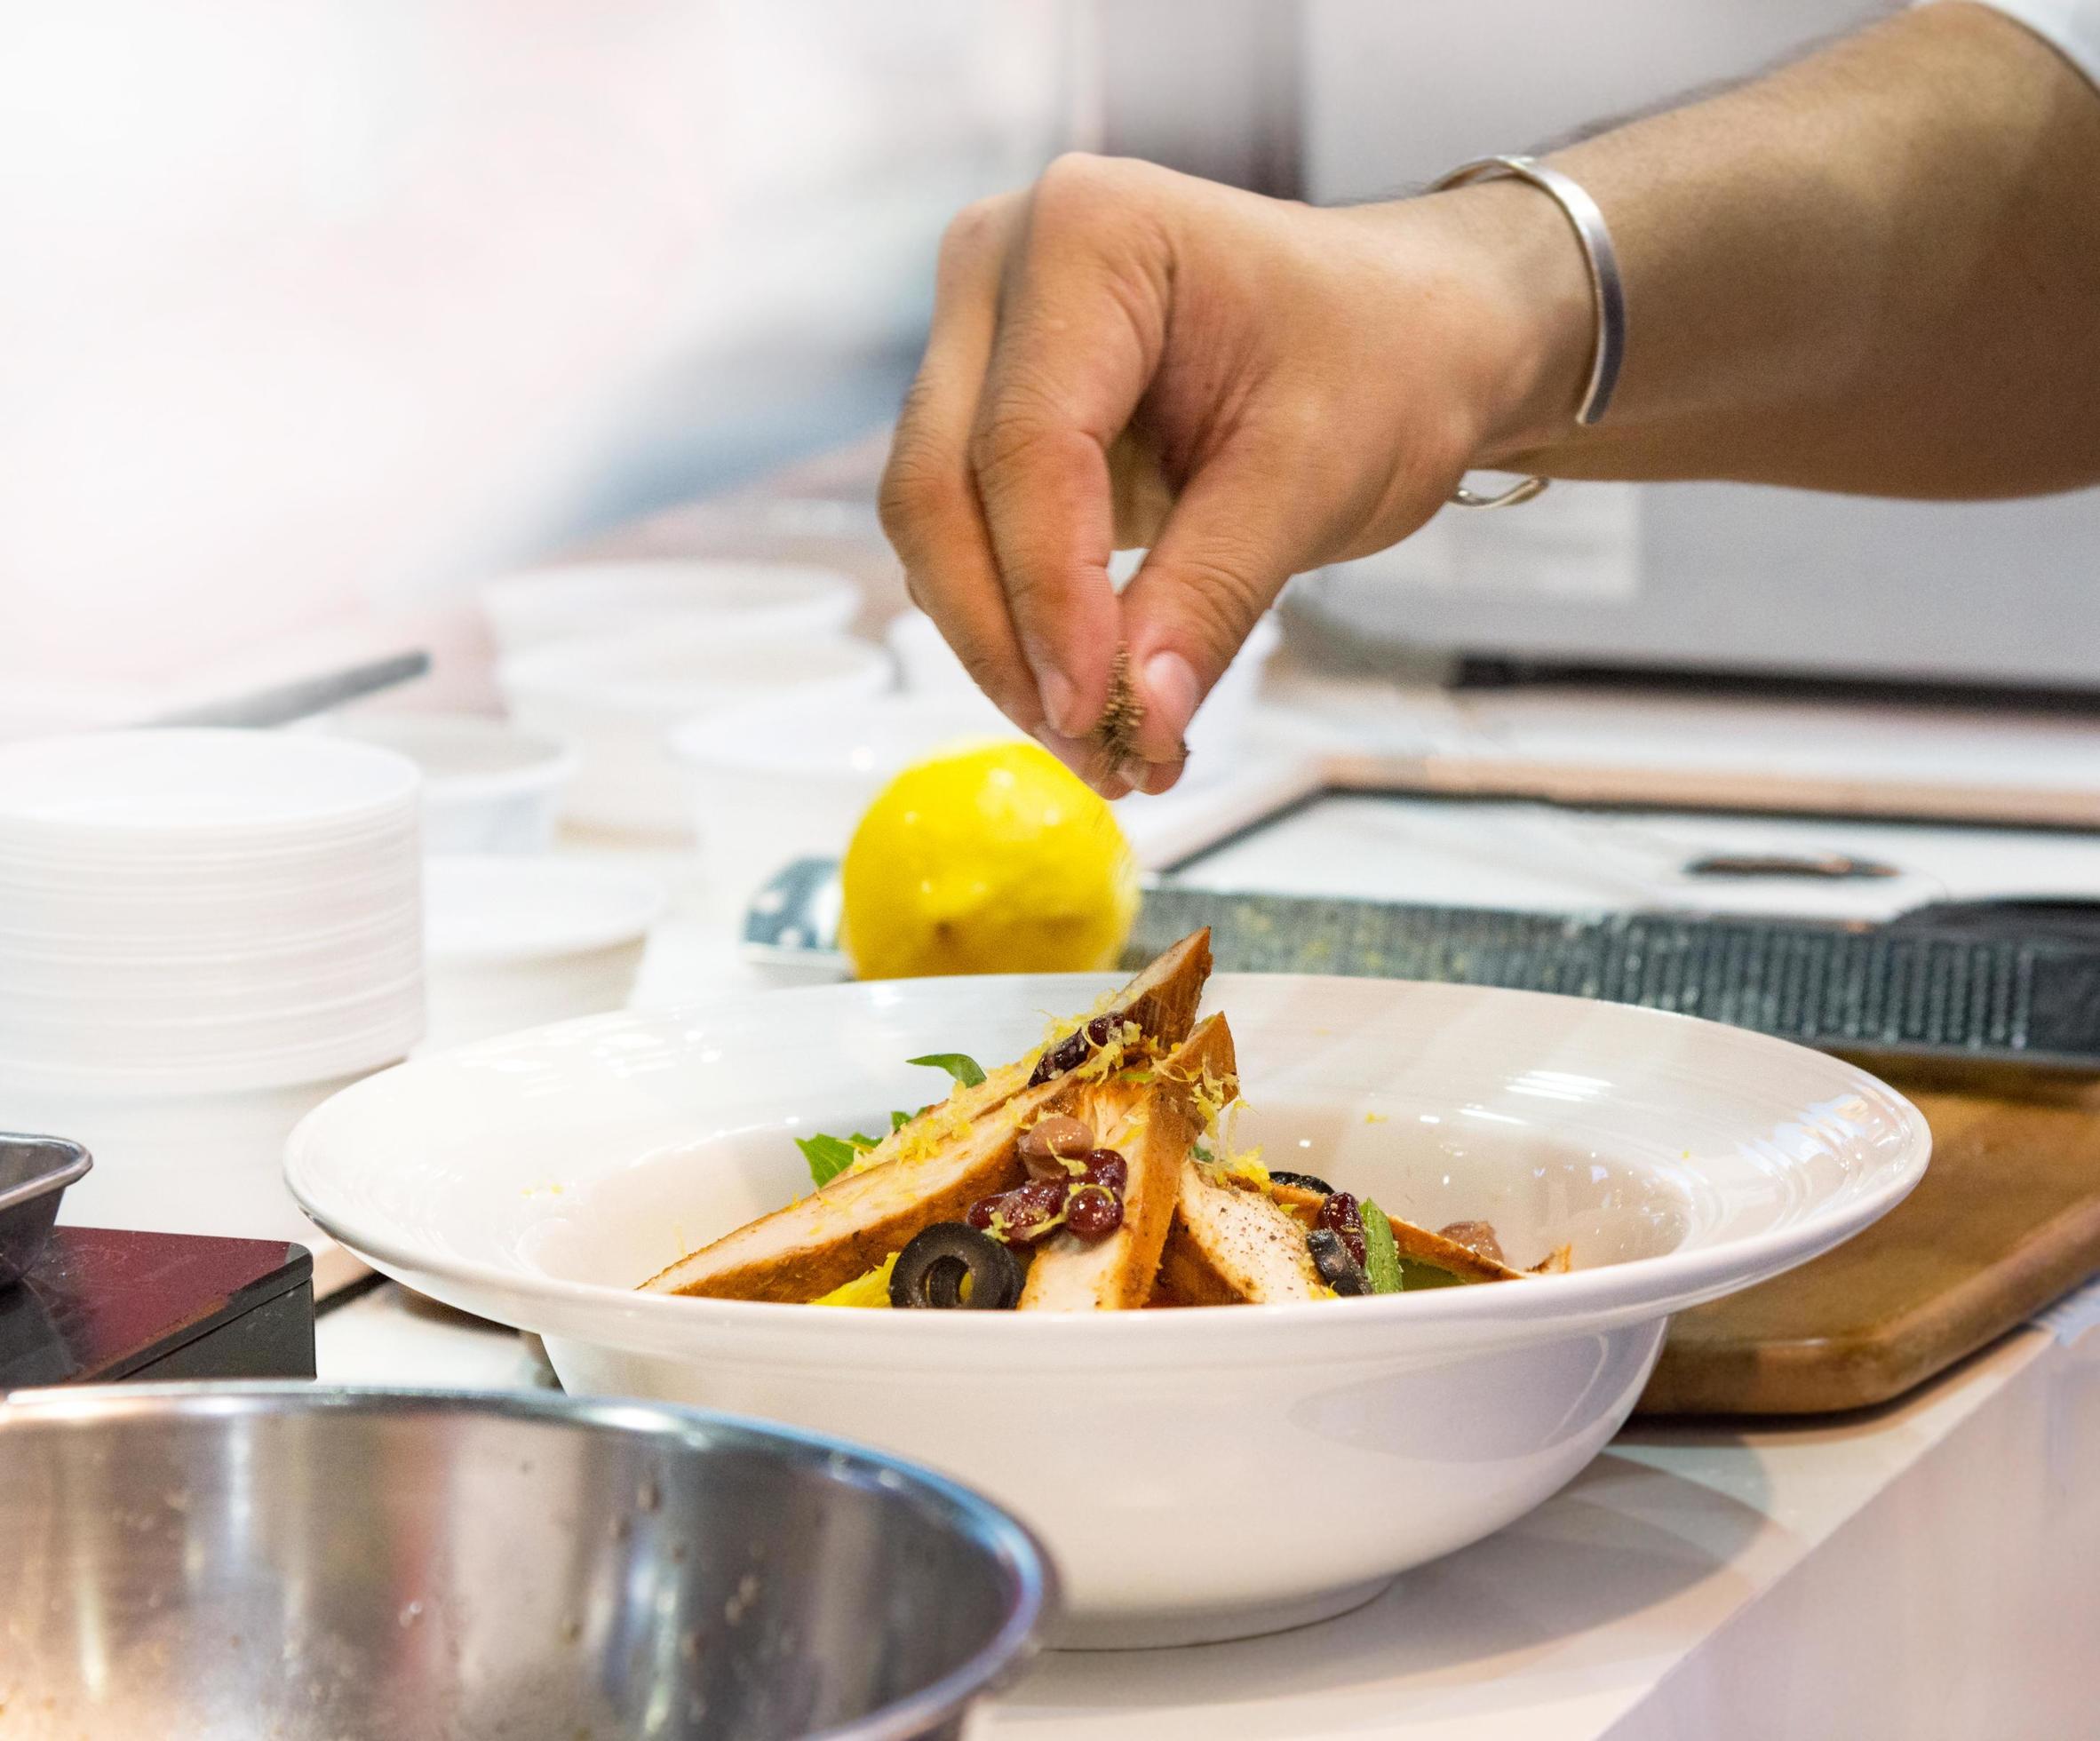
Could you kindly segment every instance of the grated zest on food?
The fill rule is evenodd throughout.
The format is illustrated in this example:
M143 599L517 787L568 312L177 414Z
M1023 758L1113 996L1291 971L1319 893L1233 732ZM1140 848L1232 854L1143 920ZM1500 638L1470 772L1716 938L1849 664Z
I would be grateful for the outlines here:
M815 1305L847 1308L889 1308L892 1304L889 1294L889 1281L898 1256L893 1252L874 1268L815 1300Z

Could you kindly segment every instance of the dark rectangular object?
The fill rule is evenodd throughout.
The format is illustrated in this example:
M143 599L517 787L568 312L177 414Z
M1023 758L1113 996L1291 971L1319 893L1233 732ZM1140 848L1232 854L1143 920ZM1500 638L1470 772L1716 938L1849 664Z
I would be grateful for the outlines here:
M311 1256L303 1246L278 1242L61 1227L54 1230L42 1257L17 1286L0 1292L0 1390L57 1384L155 1379L311 1379L315 1372Z
M1900 921L1881 924L1623 912L1568 915L1219 892L1166 882L1148 891L1126 957L1134 965L1203 924L1212 926L1213 955L1221 970L1323 973L1442 981L1562 993L1698 1015L1818 1046L1920 1057L2001 1061L2089 1069L2100 1067L2100 947L2057 936L2009 934L2006 927L1938 928Z

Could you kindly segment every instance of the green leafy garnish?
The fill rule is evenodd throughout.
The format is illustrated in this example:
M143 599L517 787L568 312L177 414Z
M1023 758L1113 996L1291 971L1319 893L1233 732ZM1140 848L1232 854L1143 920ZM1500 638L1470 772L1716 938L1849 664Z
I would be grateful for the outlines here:
M861 1150L851 1141L831 1135L819 1133L807 1138L798 1138L794 1141L807 1160L813 1181L821 1187L848 1169Z
M1402 1266L1389 1219L1375 1203L1365 1199L1359 1205L1365 1247L1364 1273L1373 1293L1382 1294L1403 1291Z
M843 1138L823 1133L794 1140L808 1165L813 1181L820 1188L852 1167L858 1157L878 1148L880 1139L857 1132ZM973 1059L962 1053L932 1054L906 1061L912 1064L944 1069L964 1087L976 1086L985 1081L985 1073ZM889 1114L889 1133L896 1133L919 1115L894 1109ZM920 1113L932 1110L930 1106L919 1109Z
M980 1085L986 1080L986 1073L975 1061L964 1053L936 1053L914 1058L905 1061L910 1064L940 1069L948 1072L959 1085L966 1088Z
M1404 1292L1464 1284L1465 1278L1436 1265L1420 1260L1404 1258L1399 1261Z

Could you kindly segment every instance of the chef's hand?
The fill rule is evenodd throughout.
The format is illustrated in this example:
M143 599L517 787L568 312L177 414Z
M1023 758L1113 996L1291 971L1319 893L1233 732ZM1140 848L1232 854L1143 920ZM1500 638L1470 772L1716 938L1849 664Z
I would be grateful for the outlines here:
M1165 790L1179 775L1189 717L1292 574L1390 545L1435 513L1466 469L1540 445L1570 423L1590 349L1590 298L1578 243L1551 201L1515 181L1383 205L1324 211L1239 192L1137 162L1070 156L1054 163L1032 189L973 205L951 224L942 251L931 340L895 437L881 497L884 524L903 560L911 590L988 696L1107 793ZM1104 710L1120 645L1143 712L1135 762L1103 768L1087 738ZM1119 600L1107 574L1111 550L1142 545L1149 554Z

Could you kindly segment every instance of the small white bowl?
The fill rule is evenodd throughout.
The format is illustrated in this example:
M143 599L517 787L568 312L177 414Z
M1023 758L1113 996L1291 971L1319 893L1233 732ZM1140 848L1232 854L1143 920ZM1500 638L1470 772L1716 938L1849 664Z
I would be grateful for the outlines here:
M497 855L437 856L427 863L425 906L429 1022L426 1045L434 1050L554 1021L623 1008L632 990L650 931L668 906L665 888L653 878L624 869L574 859Z
M1030 1519L1055 1554L1070 1601L1063 1643L1169 1643L1245 1635L1345 1610L1403 1570L1497 1530L1570 1481L1623 1422L1649 1376L1671 1313L1752 1284L1826 1250L1889 1211L1923 1175L1930 1136L1916 1108L1855 1066L1751 1032L1628 1006L1480 988L1313 976L1220 974L1205 1001L1230 1017L1249 1106L1239 1138L1427 1226L1484 1217L1521 1264L1571 1241L1574 1274L1363 1300L1102 1314L859 1311L639 1294L635 1285L680 1254L810 1188L793 1136L862 1129L936 1091L910 1057L959 1048L988 1061L1024 1056L1042 1042L1042 1011L1084 1011L1112 981L1098 976L927 980L826 987L559 1026L417 1061L348 1090L309 1117L288 1145L287 1176L307 1212L353 1251L423 1293L539 1334L569 1392L697 1402L855 1438L944 1469Z
M665 558L595 561L537 568L488 582L481 588L481 601L501 654L507 657L545 645L612 633L698 622L721 635L800 638L839 634L860 609L861 591L850 576L809 564L752 560Z
M816 710L770 702L680 724L671 734L672 751L688 771L695 823L709 873L733 894L746 894L797 856L842 855L856 823L886 783L900 770L943 749L1019 737L1016 728L974 689L966 695L879 696L855 708Z
M1237 656L1205 698L1185 735L1189 752L1186 783L1204 783L1226 775L1248 751L1263 671L1281 643L1282 632L1273 615L1261 616ZM914 609L892 619L885 639L898 664L905 689L914 695L977 695L976 685L929 617Z
M500 664L497 677L513 718L576 743L583 765L566 795L565 817L593 827L680 837L689 832L690 815L683 775L668 746L668 732L680 721L761 701L775 701L812 711L837 710L890 688L895 668L881 648L844 637L741 641L687 626L656 632L614 637L539 649Z
M330 733L390 750L412 760L423 772L422 840L426 854L540 853L549 849L558 818L561 794L581 759L570 745L553 735L529 731L498 719L473 714L401 713L342 716L328 722Z

